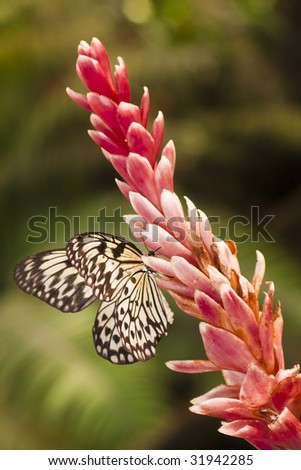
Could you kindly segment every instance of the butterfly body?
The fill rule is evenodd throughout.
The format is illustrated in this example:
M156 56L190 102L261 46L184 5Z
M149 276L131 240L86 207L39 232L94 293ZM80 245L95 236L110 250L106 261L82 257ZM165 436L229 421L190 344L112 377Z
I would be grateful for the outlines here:
M172 323L173 315L164 297L156 285L154 274L141 260L142 253L135 245L123 238L100 232L90 232L77 235L68 242L65 249L45 251L29 257L17 264L14 273L15 281L22 290L37 297L64 312L76 312L85 308L97 299L101 301L93 329L94 344L98 354L114 363L125 364L148 360L156 354L156 345L163 335L167 334L168 323Z

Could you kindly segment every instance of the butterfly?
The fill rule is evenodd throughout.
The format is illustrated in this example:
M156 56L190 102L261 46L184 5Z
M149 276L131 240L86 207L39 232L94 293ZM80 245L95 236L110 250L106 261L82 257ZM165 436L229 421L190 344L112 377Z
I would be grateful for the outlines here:
M156 346L162 336L167 335L168 324L173 322L173 314L165 298L157 286L153 270L144 264L141 257L143 253L132 243L121 237L99 232L88 232L71 237L65 249L57 249L41 252L26 258L18 263L14 270L14 281L24 292L33 295L64 312L76 312L82 310L97 300L101 301L93 328L93 336L96 353L115 364L128 364L149 359L156 355Z

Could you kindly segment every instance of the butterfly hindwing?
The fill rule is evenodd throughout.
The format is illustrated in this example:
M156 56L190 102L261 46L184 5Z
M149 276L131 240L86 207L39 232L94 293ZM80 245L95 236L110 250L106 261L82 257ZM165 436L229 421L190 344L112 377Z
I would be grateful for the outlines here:
M92 290L85 282L78 272L70 262L64 250L57 249L43 252L28 257L17 264L14 270L14 278L18 286L25 292L35 296L62 311L67 312L76 312L85 308L95 300Z
M141 361L147 360L155 355L156 351L155 347L163 335L167 334L167 323L165 313L161 310L161 306L157 304L157 295L158 291L157 286L153 286L154 278L152 273L148 271L146 267L144 266L131 276L128 283L129 285L127 295L120 296L117 305L116 318L120 333L125 345L125 348ZM156 309L156 314L153 313ZM162 319L160 313L162 314Z
M128 364L136 362L138 359L125 349L125 345L115 320L116 314L116 302L114 301L106 302L108 301L103 301L98 310L93 330L94 343L97 354L110 361L116 364Z
M167 334L167 323L172 321L171 318L169 308L165 299L157 287L153 274L144 265L135 269L136 271L129 278L126 286L112 302L103 302L97 314L93 332L96 351L103 357L109 357L113 358L113 362L119 358L126 363L137 361L145 361L156 355L156 345L160 340L162 336ZM104 323L109 321L116 326L114 333L110 334L110 342L106 341L109 331L103 328ZM116 347L117 337L122 348L121 355L116 353Z

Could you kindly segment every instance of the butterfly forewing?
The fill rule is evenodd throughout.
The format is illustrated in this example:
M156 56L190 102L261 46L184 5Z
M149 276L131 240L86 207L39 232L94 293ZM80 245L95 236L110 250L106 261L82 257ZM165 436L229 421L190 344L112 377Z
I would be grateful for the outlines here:
M141 257L141 252L134 245L122 238L98 232L81 234L74 237L68 242L66 251L70 261L93 290L95 296L101 300L110 301L125 287L132 272L137 266L142 264Z
M39 253L28 257L17 264L14 271L14 278L18 286L25 292L35 296L64 312L76 312L85 308L95 300L92 290L70 262L66 254L66 250L52 250Z

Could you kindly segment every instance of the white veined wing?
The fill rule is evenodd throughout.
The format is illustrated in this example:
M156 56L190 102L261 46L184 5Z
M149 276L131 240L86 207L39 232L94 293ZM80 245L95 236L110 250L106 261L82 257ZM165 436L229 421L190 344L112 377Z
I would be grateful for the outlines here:
M157 342L167 333L168 323L172 323L173 315L164 297L156 284L154 273L142 262L141 253L134 245L123 238L100 232L90 232L75 236L67 243L66 250L52 250L31 256L17 264L14 273L15 281L22 290L37 297L62 311L80 311L97 299L101 301L93 329L95 347L98 354L114 363L127 364L139 361L146 361L155 355Z
M76 312L85 308L96 300L91 289L79 274L77 269L71 264L66 254L66 250L58 250L45 251L28 257L17 264L14 270L14 278L18 286L27 293L35 296L62 311L67 312Z

